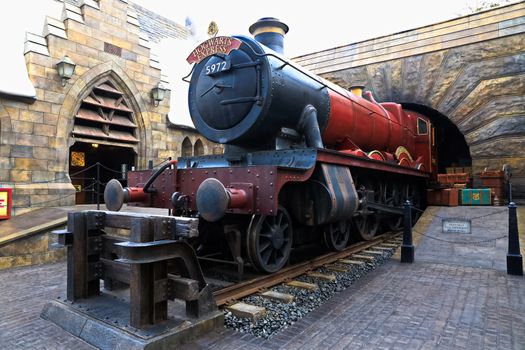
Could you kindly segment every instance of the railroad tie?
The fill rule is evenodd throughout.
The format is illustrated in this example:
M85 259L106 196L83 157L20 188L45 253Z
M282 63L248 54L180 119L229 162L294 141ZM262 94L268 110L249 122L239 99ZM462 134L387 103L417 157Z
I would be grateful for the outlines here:
M396 243L387 243L385 242L380 244L385 247L397 248L400 245Z
M357 265L359 266L365 264L365 262L357 260L343 259L339 260L338 259L338 263L350 265Z
M349 270L345 267L334 265L326 265L324 267L330 270L338 272L346 272Z
M303 289L312 290L318 290L318 286L319 285L310 283L294 280L290 281L285 284L291 287Z
M368 249L361 252L364 253L376 255L381 255L384 253L381 251L374 250L370 249Z
M392 247L378 246L373 247L374 250L376 250L391 251L392 249Z
M236 316L238 317L252 319L250 320L254 321L263 316L266 315L267 312L265 308L241 302L239 302L232 305L226 306L226 309Z
M270 290L268 291L262 292L258 294L260 296L264 298L268 299L285 303L289 303L293 302L295 298L294 296L290 294L277 292L275 291Z
M353 257L352 258L362 259L364 260L373 261L375 258L371 256L367 255L355 254L351 256Z
M324 274L317 272L316 272L311 271L306 274L311 277L325 280L330 281L336 281L336 276L332 274Z

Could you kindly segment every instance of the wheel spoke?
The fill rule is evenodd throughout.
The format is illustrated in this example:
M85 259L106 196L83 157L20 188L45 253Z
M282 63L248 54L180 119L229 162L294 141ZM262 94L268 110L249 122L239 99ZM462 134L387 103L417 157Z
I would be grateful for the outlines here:
M269 242L265 243L266 244L260 246L259 249L259 250L261 253L268 249L271 245L271 242Z
M268 265L269 263L270 258L273 252L273 249L268 249L263 252L260 252L260 255L263 261Z
M277 221L276 225L277 227L281 226L282 218L283 218L283 214L281 211L277 216Z

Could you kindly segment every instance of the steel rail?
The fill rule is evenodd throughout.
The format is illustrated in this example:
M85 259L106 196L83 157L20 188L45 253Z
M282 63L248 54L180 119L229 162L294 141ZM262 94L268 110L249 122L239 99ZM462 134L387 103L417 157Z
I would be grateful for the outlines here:
M213 292L213 295L217 306L222 306L231 301L239 299L255 293L301 275L309 271L327 264L333 263L339 260L366 249L385 241L400 236L399 232L394 233L385 233L369 241L360 242L350 246L339 252L332 252L292 266L286 267L275 273L259 277L235 284Z

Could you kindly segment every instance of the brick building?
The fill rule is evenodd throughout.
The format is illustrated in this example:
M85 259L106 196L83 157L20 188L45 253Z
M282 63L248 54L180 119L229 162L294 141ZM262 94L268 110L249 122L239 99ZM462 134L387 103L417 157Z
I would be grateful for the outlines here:
M163 38L176 38L183 42L191 40L189 29L151 12L137 5L120 0L89 0L67 1L46 0L51 6L61 6L61 18L46 17L42 33L27 33L23 53L30 84L29 94L0 86L0 187L13 187L13 213L17 214L38 207L87 203L94 202L93 182L94 170L89 167L98 162L112 170L102 169L101 180L105 182L112 177L118 177L122 164L137 168L145 168L150 160L157 165L168 157L217 152L221 152L220 148L201 137L193 127L172 123L168 117L171 94L167 89L163 100L158 103L152 99L152 90L160 83L168 86L158 58L152 52L152 47ZM59 76L57 63L68 58L76 65L72 77L67 80ZM172 116L171 120L177 120L177 116Z

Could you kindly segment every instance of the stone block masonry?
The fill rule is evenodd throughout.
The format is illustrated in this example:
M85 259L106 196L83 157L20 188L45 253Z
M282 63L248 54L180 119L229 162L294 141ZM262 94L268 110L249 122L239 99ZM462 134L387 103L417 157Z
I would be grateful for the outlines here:
M428 107L449 119L464 137L470 153L475 178L484 169L501 169L503 164L510 164L513 174L514 195L525 199L525 158L522 150L525 146L525 77L523 69L525 65L525 1L514 4L440 23L297 57L298 63L331 80L339 82L346 87L353 85L364 85L371 90L378 101L390 101Z
M77 140L72 135L74 120L82 100L86 98L94 87L109 80L123 95L132 112L133 121L138 127L136 134L139 141L134 147L137 168L145 168L148 160L158 164L167 158L180 156L180 145L185 137L189 137L193 145L200 136L193 130L168 126L167 114L170 107L170 97L169 90L159 106L154 106L151 99L151 90L161 79L161 70L152 62L148 35L143 33L149 26L141 28L152 21L143 18L150 16L155 23L161 23L165 35L185 39L190 35L186 28L147 10L137 11L133 5L121 0L101 0L96 2L83 1L76 4L64 3L63 15L61 19L46 18L43 34L28 34L24 53L29 77L36 90L36 101L24 101L0 95L0 187L14 188L14 199L13 214L44 206L75 204L75 190L69 179L69 149ZM55 65L67 54L77 65L72 78L63 87ZM213 149L212 145L201 137L206 149ZM94 140L99 143L115 143L111 140ZM55 186L52 194L49 186L52 182ZM27 187L31 183L31 191L27 193ZM116 51L107 52L109 47Z

